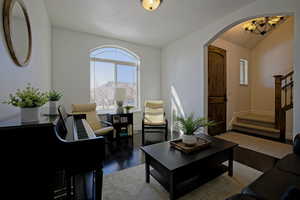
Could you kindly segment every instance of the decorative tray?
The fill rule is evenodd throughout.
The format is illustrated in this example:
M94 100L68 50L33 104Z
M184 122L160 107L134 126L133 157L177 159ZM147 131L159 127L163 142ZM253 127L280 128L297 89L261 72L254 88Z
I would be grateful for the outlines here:
M197 138L197 143L195 145L191 146L189 146L183 143L182 140L183 139L179 139L171 141L170 142L171 147L172 147L181 151L185 153L192 153L196 151L202 150L210 147L211 143L211 142L202 138Z

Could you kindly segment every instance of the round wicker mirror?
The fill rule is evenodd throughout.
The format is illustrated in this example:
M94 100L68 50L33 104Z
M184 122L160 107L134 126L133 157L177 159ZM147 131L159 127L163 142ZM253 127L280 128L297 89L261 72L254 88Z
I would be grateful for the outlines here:
M5 0L3 10L3 19L4 33L8 49L12 58L16 65L20 66L20 67L28 65L31 56L32 50L32 38L30 22L28 14L23 0Z

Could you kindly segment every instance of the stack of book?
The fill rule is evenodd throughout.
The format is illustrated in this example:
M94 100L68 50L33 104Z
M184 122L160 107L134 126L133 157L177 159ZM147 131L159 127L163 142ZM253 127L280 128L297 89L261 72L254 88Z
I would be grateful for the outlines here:
M123 127L124 128L121 128L120 134L121 138L123 136L128 136L129 135L127 129L128 128Z

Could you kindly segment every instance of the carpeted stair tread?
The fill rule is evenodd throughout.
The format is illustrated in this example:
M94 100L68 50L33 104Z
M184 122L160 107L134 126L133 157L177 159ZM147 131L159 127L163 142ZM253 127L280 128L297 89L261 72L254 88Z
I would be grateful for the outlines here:
M274 124L275 123L274 118L274 116L270 115L263 115L257 114L250 113L242 115L241 115L237 117L239 121L240 120L245 120L257 122L261 122L270 124Z
M233 127L238 127L245 128L253 130L257 130L258 131L272 133L276 134L280 134L280 130L273 128L265 127L256 125L248 124L249 123L234 122L233 125Z

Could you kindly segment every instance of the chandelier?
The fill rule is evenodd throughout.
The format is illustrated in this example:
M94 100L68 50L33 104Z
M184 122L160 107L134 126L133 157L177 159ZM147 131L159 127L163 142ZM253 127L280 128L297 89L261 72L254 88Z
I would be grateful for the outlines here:
M164 0L141 0L141 3L144 8L149 11L153 11L157 9L163 1Z
M283 23L286 19L284 16L273 16L271 17L265 17L257 18L245 23L243 27L245 31L261 35L264 35L272 30L279 24Z

